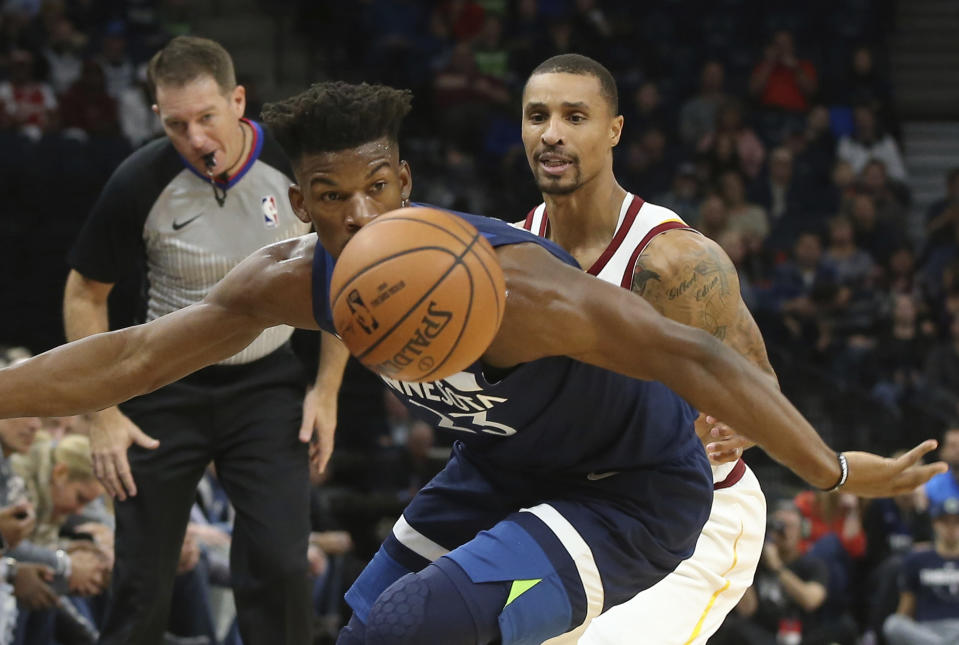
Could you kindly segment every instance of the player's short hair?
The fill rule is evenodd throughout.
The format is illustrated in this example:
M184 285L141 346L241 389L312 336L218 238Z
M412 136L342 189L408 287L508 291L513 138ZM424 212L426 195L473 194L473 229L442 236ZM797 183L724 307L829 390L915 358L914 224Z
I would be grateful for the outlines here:
M402 121L411 109L412 92L376 84L354 84L337 81L316 83L301 93L281 101L265 104L261 117L294 165L307 154L347 150L385 137L393 144L398 143L399 131Z
M190 36L179 36L174 38L150 59L147 70L147 83L151 95L155 100L157 85L162 84L180 87L200 77L207 75L214 79L223 94L232 91L237 85L234 67L231 56L221 44L209 39Z
M550 58L539 64L530 75L530 79L533 75L548 73L565 73L592 76L600 82L602 96L607 100L613 115L618 114L618 91L614 77L606 67L592 58L578 54L561 54Z

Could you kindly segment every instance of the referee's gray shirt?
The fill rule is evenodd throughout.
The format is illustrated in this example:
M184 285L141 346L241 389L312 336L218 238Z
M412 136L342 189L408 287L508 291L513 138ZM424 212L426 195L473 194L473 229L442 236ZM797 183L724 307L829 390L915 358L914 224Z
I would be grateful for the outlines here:
M288 188L293 181L289 164L278 144L257 122L245 120L255 134L250 154L228 182L216 181L227 193L222 207L215 200L210 178L199 173L177 153L168 139L158 139L137 150L118 167L104 188L67 258L71 267L87 278L113 284L129 278L146 280L139 305L140 321L148 321L202 300L212 286L249 254L265 245L307 233L310 227L296 218L288 201ZM288 325L266 329L245 349L221 364L243 364L261 358L287 342L293 330Z

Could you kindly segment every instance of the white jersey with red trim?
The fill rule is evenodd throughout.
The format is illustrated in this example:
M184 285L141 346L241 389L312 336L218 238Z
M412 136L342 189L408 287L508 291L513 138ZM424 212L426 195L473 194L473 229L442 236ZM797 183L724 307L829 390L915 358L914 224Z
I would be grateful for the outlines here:
M678 228L695 231L674 212L666 208L652 204L628 192L622 203L614 237L607 248L587 271L603 280L629 288L631 284L633 268L639 255L652 238L665 231ZM522 227L543 237L548 237L548 217L545 202L530 211Z
M752 582L763 547L766 514L765 499L756 476L740 461L712 467L715 485L713 505L693 555L657 584L568 634L548 640L545 645L611 645L634 642L637 634L642 634L644 641L661 645L703 645L722 623L727 613L733 609ZM628 192L621 206L615 234L607 248L587 271L605 281L630 289L637 259L652 239L666 230L683 229L698 233L671 210L647 202ZM515 225L544 237L549 237L549 220L545 203L531 210L524 221Z

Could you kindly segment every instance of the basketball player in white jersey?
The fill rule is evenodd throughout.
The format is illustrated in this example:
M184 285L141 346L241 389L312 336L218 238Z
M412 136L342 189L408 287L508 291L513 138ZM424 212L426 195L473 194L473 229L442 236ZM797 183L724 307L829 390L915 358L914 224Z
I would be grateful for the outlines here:
M554 241L572 254L587 272L640 294L666 317L708 331L774 377L759 330L742 300L735 266L716 243L690 228L675 213L630 194L618 184L613 173L612 150L621 136L624 118L618 114L615 82L607 69L594 60L574 53L550 58L533 71L524 89L522 131L527 157L545 202L529 213L522 227ZM692 556L658 584L591 622L578 642L586 644L634 642L635 637L659 645L705 643L750 585L762 551L765 527L765 500L756 477L739 457L748 444L729 429L701 418L698 429L713 463L715 488L712 510ZM547 641L551 643L574 643L576 635Z

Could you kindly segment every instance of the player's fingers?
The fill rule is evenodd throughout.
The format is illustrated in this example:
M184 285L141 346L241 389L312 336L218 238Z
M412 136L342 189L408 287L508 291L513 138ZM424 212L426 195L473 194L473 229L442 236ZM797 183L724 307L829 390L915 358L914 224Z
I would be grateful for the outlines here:
M936 462L936 463L918 466L909 469L901 474L900 478L904 480L898 491L903 493L912 491L936 475L942 473L947 472L949 467L945 462Z
M919 462L924 455L936 449L938 442L932 438L921 443L899 457L897 461L903 468L907 468L908 466Z
M734 431L727 425L720 423L711 428L710 433L711 436L717 439L727 439L735 435Z

